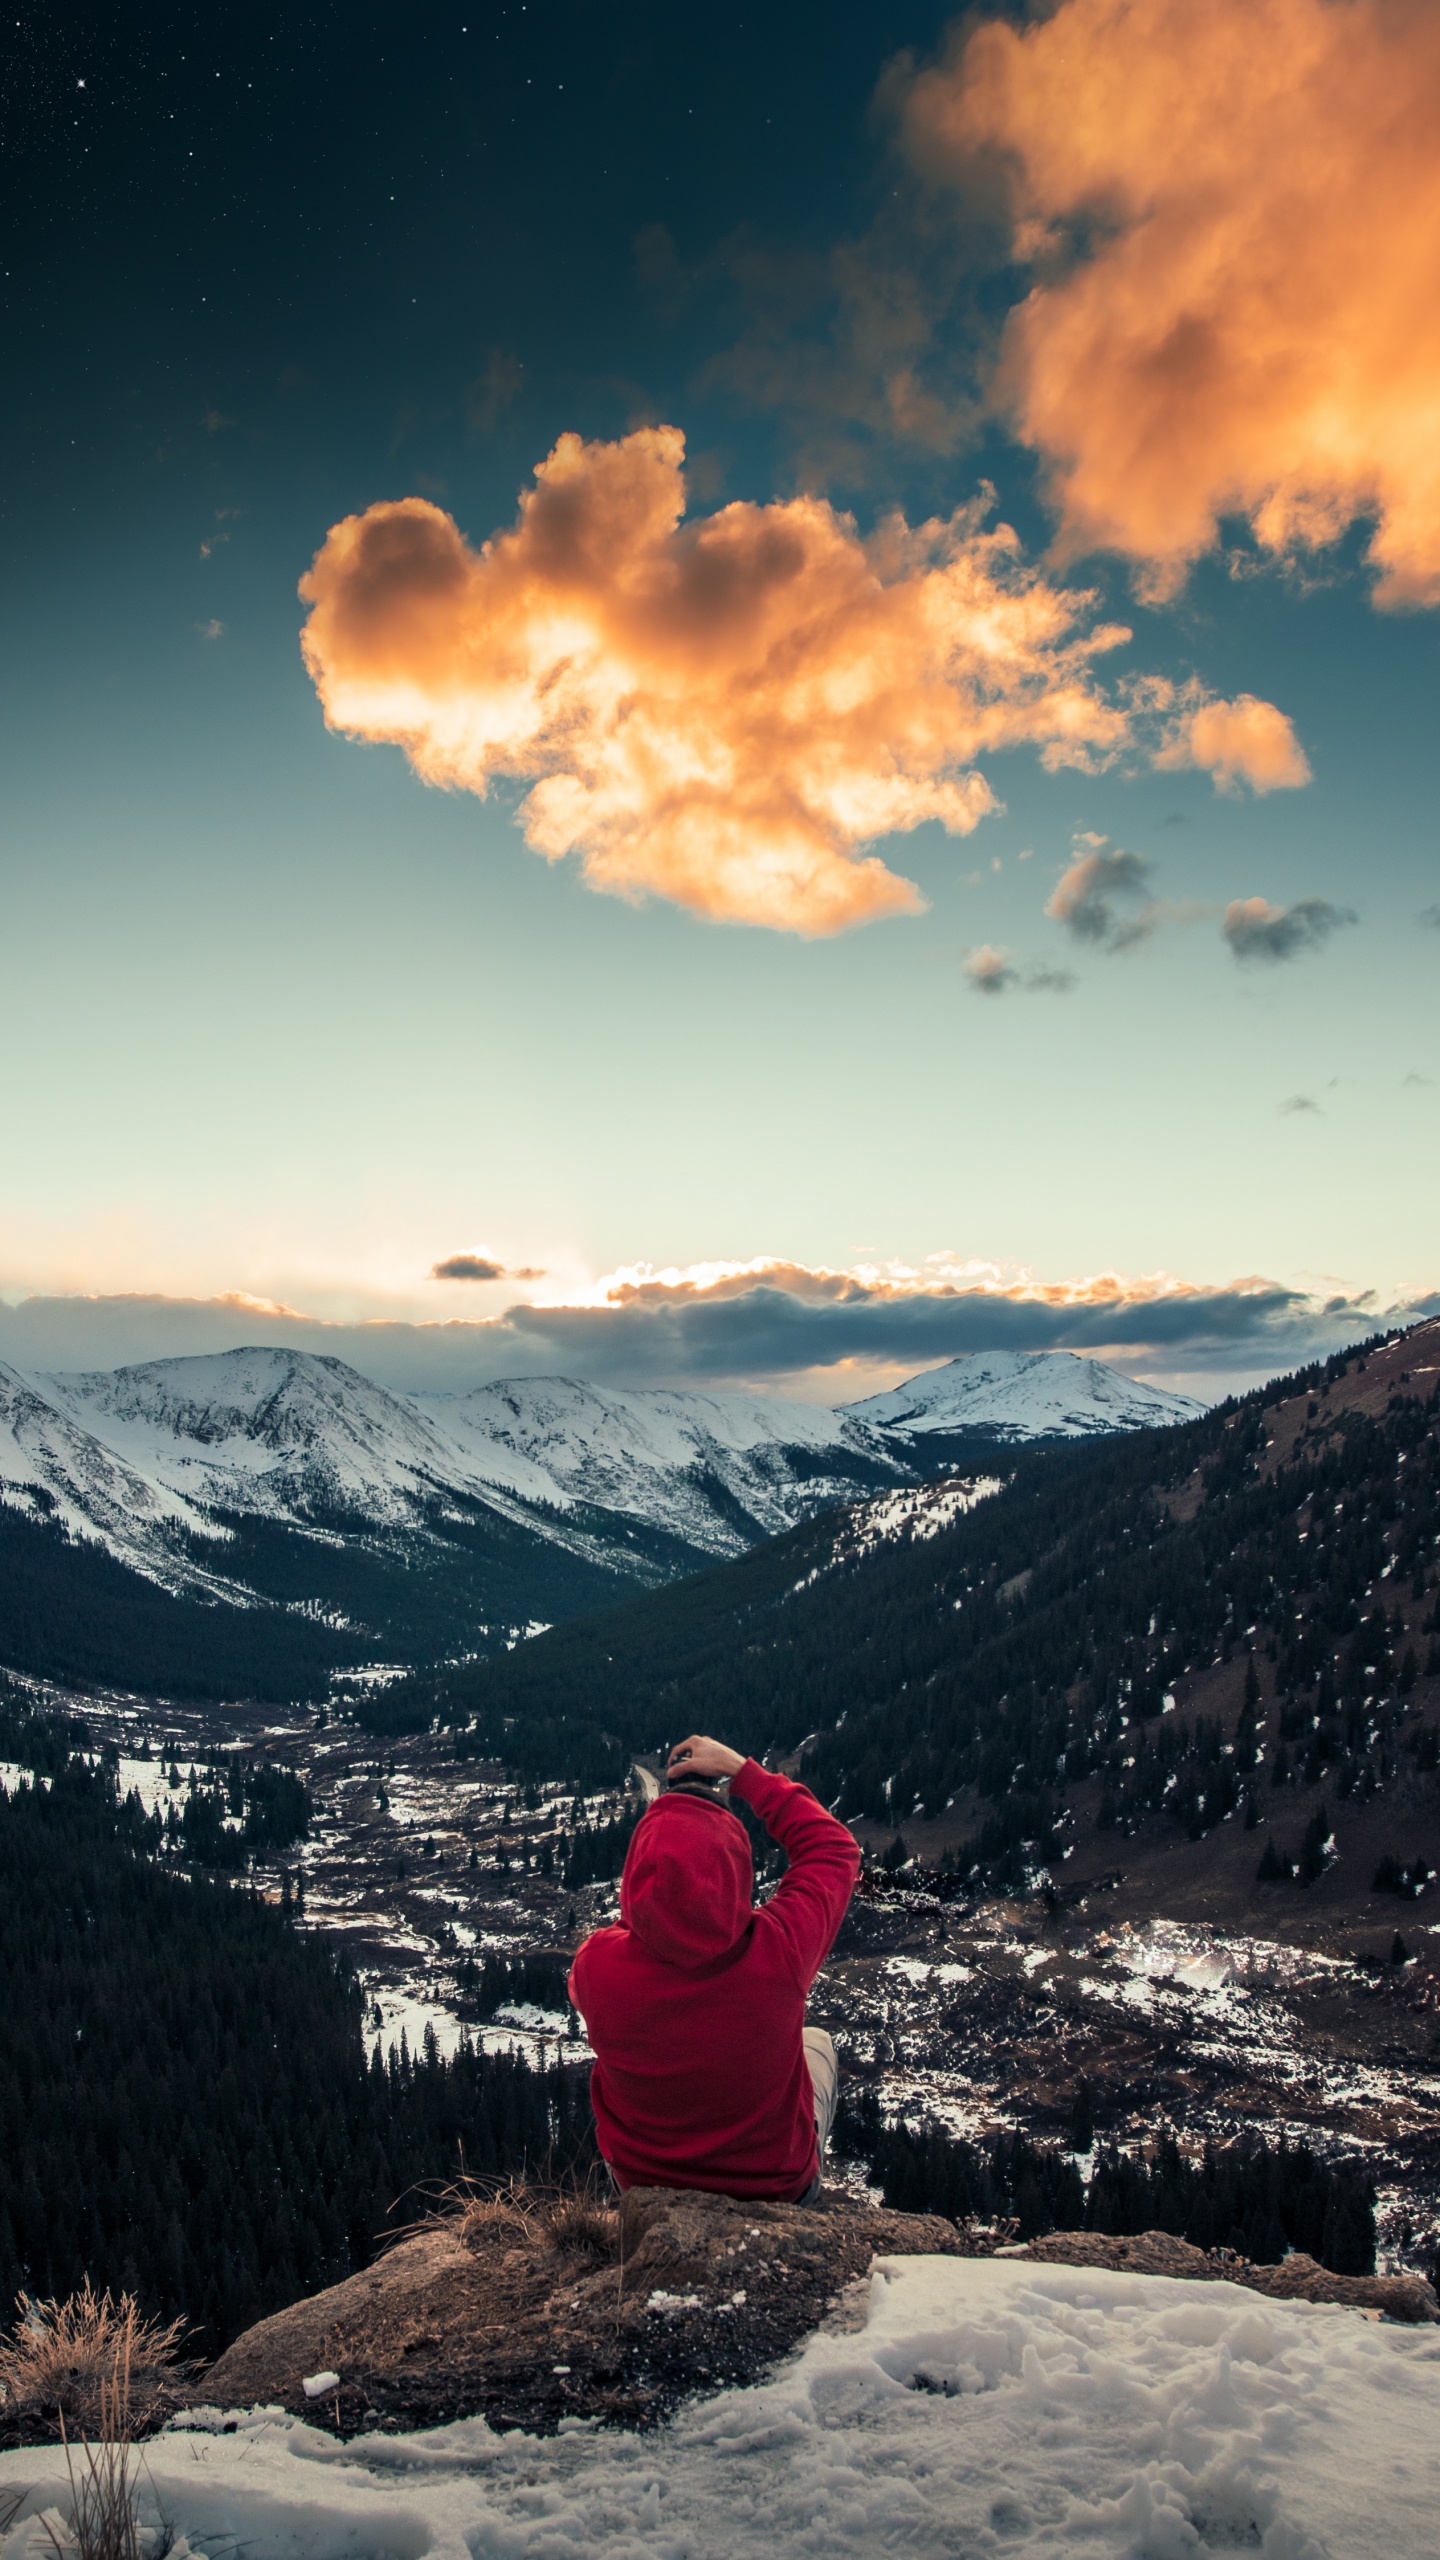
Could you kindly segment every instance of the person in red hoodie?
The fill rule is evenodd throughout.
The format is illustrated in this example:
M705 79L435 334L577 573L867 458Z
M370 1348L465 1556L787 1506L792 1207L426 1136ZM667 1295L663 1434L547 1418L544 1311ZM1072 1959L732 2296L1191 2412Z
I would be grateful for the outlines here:
M804 1788L708 1737L692 1735L669 1755L666 1791L646 1809L631 1841L620 1888L620 1922L590 1934L575 1955L568 1986L596 2056L590 2087L600 2149L617 2184L696 2188L740 2197L813 2201L838 2092L837 2062L830 2037L804 2024L806 1996L843 1920L861 1863L854 1837ZM789 1855L789 1871L766 1903L754 1905L752 1854L744 1825L714 1791L725 1780Z

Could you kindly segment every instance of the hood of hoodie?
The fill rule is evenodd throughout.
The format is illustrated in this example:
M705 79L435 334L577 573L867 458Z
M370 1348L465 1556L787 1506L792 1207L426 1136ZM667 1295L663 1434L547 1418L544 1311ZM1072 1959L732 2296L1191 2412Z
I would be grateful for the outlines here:
M678 1794L659 1798L642 1817L631 1842L621 1882L620 1913L622 1922L654 1958L680 1966L699 1967L721 1958L743 1938L753 1915L753 1866L748 1836L740 1820L725 1807L690 1795Z

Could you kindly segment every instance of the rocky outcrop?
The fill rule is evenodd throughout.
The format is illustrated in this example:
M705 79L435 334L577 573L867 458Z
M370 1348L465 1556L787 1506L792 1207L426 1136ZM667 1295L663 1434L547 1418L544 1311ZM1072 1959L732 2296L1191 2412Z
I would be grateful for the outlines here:
M1003 2254L1046 2263L1097 2267L1182 2278L1235 2283L1275 2299L1343 2304L1409 2324L1440 2320L1440 2303L1431 2284L1416 2276L1352 2276L1336 2274L1303 2253L1293 2253L1277 2265L1256 2264L1227 2251L1206 2252L1170 2234L1152 2231L1131 2236L1070 2232L1055 2233Z
M414 2428L479 2413L495 2426L551 2431L567 2416L652 2424L694 2391L752 2380L824 2319L877 2255L966 2254L967 2242L940 2217L888 2213L835 2193L811 2208L676 2190L633 2190L615 2207L510 2194L425 2229L393 2248L367 2271L263 2321L235 2341L196 2388L192 2398L222 2408L275 2402L349 2435L360 2427ZM323 2373L337 2379L311 2398L304 2384Z
M863 2317L863 2279L878 2256L990 2253L995 2235L967 2234L942 2218L886 2212L836 2192L811 2209L677 2190L633 2190L617 2206L536 2197L518 2188L423 2229L346 2283L284 2309L245 2333L191 2391L191 2400L225 2408L277 2403L346 2435L365 2429L412 2429L480 2413L495 2427L551 2432L567 2417L652 2425L694 2392L754 2380L819 2324ZM1440 2317L1431 2287L1414 2277L1338 2277L1304 2256L1263 2267L1156 2232L1130 2237L1061 2232L1002 2254L1031 2261L1241 2284L1273 2298L1336 2302L1412 2323Z

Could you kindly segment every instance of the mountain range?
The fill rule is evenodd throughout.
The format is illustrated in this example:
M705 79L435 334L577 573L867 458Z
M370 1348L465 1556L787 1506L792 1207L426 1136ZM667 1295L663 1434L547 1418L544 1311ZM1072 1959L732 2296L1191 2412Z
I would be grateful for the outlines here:
M731 1393L605 1389L563 1378L524 1378L457 1395L395 1395L339 1360L288 1350L247 1347L108 1371L25 1375L0 1363L0 1665L147 1684L158 1626L187 1627L171 1677L194 1655L212 1657L204 1685L227 1682L226 1653L251 1657L248 1675L316 1695L332 1670L404 1666L504 1647L545 1625L749 1550L825 1510L993 1460L1000 1448L1121 1433L1180 1420L1198 1407L1071 1354L972 1356L837 1411L795 1401ZM126 1634L105 1635L118 1608ZM232 1611L253 1622L238 1636Z

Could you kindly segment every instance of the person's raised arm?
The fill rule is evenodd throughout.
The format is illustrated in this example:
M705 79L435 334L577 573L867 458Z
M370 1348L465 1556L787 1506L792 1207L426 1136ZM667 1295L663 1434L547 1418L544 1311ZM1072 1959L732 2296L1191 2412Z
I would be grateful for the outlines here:
M771 1772L708 1736L692 1735L671 1753L666 1775L671 1779L728 1777L733 1793L749 1804L790 1859L789 1870L765 1907L769 1923L778 1930L789 1952L797 1979L807 1990L840 1928L860 1867L860 1852L851 1832L820 1804L809 1788Z

